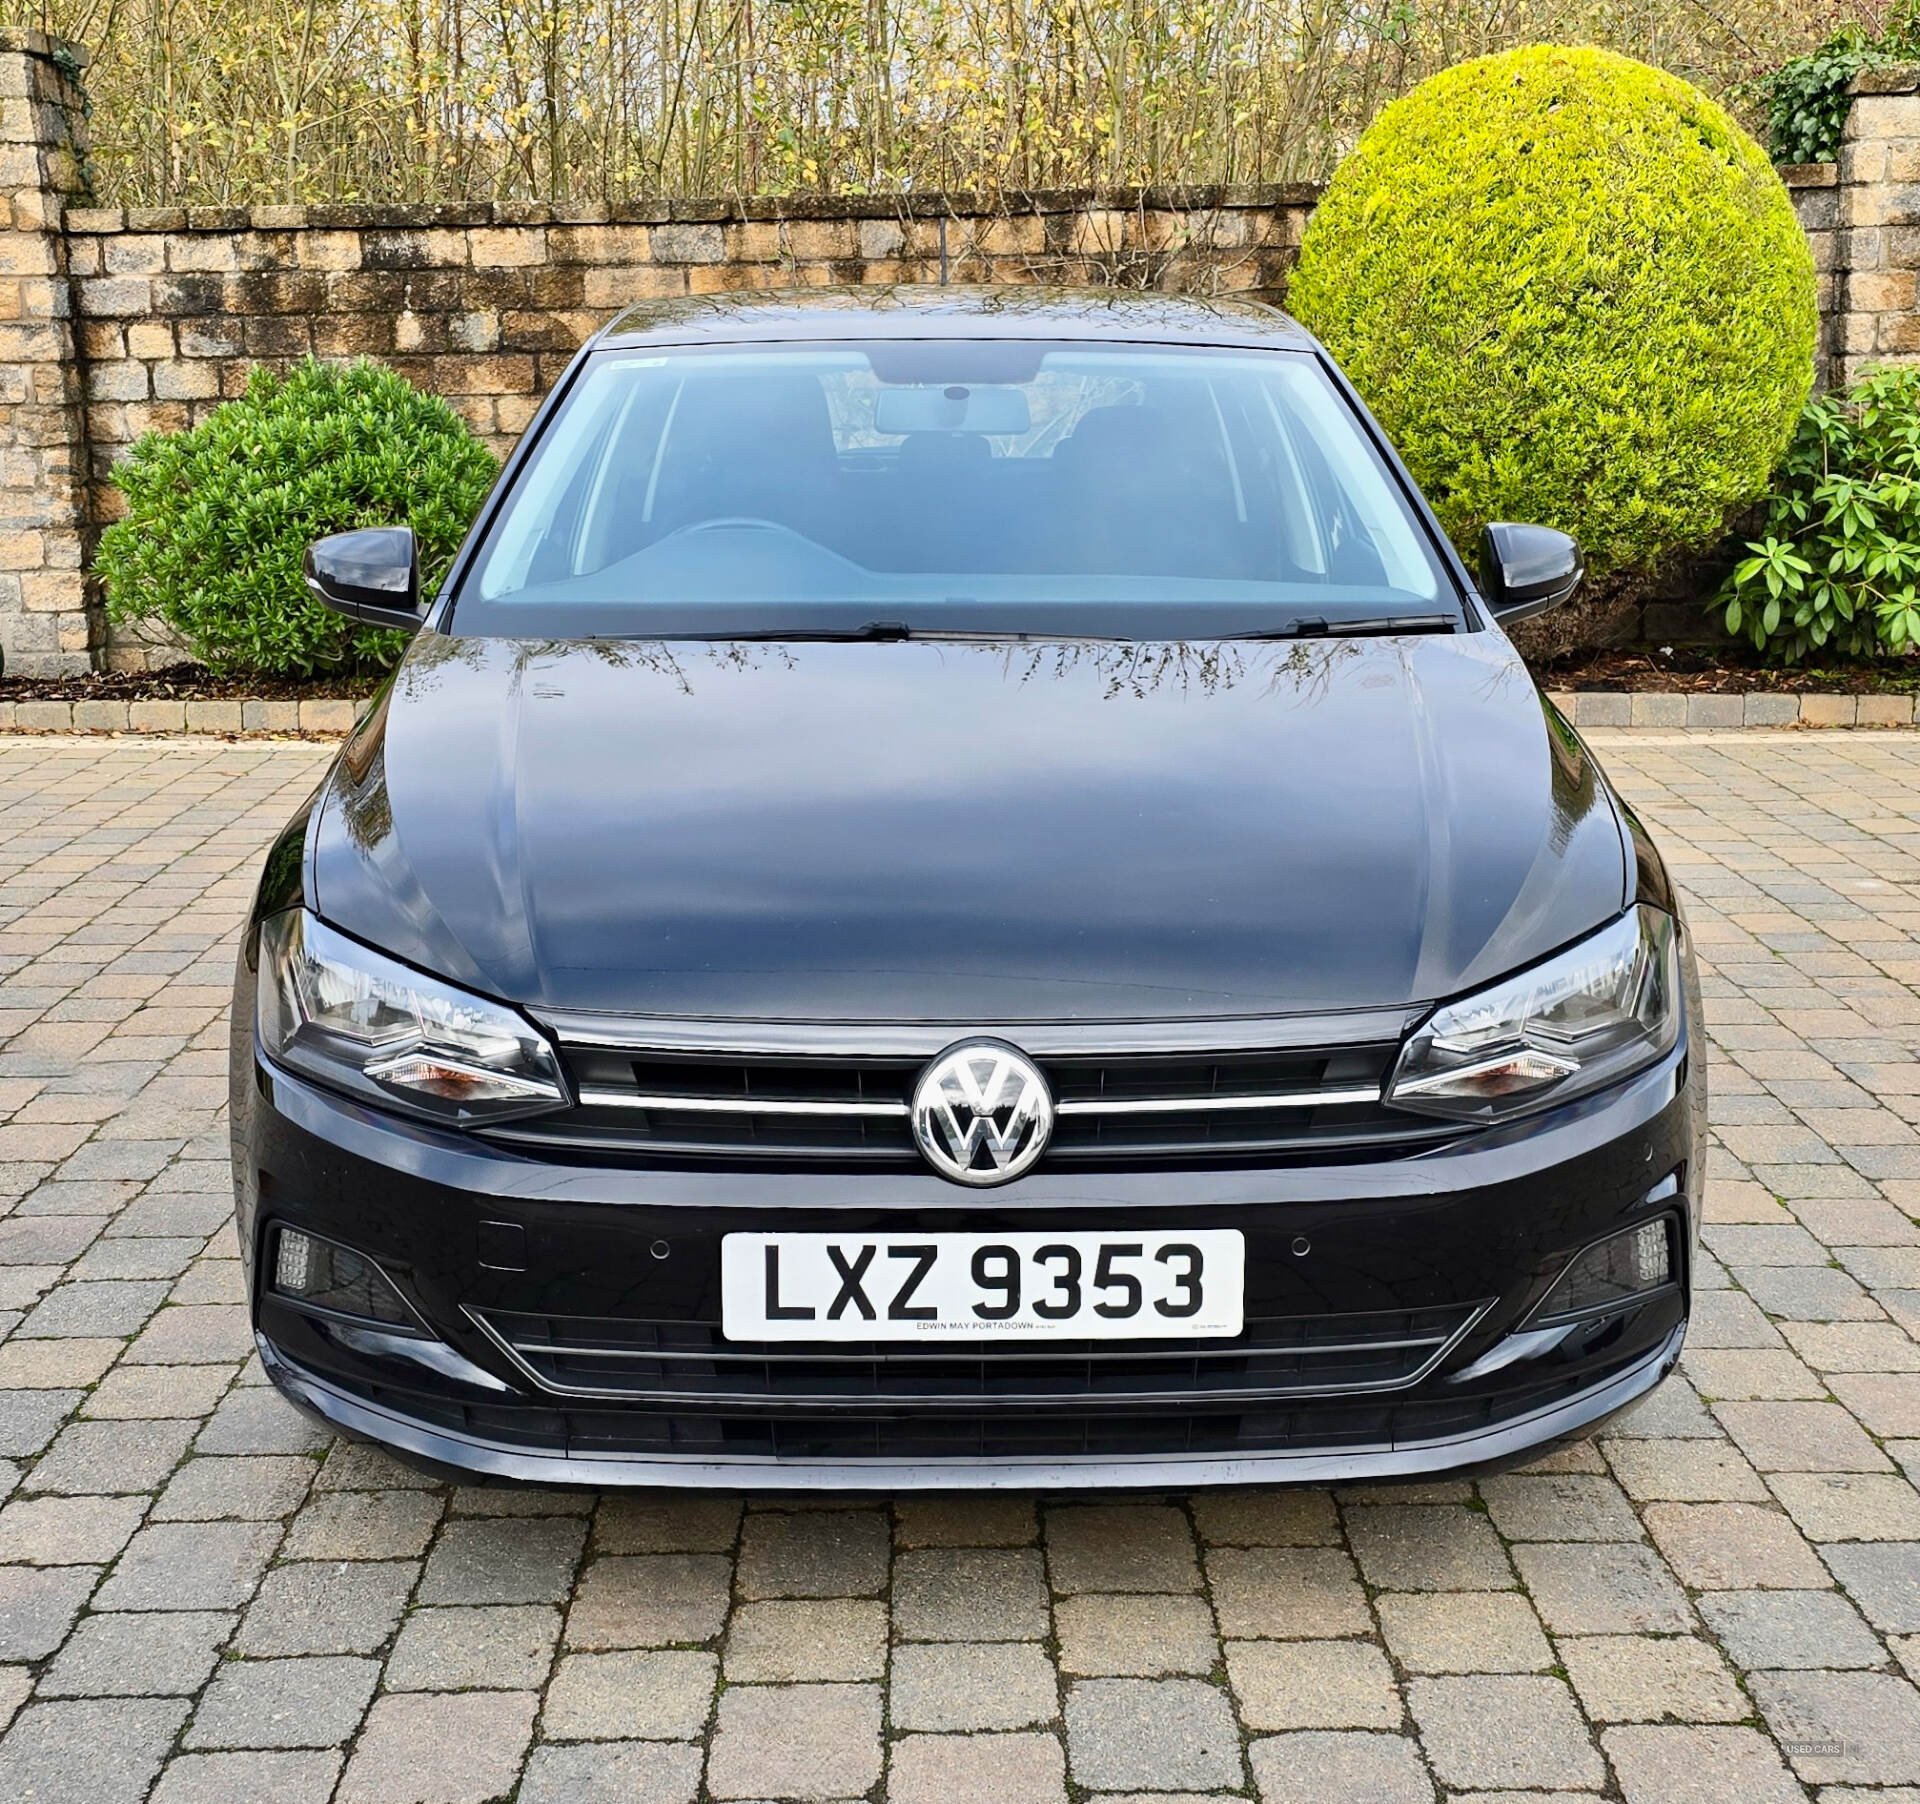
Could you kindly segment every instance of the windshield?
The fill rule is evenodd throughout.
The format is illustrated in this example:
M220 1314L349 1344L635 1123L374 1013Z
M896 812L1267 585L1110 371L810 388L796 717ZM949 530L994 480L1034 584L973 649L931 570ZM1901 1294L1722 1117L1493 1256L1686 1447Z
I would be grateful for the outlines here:
M1178 638L1457 624L1459 605L1416 519L1346 403L1310 355L1007 341L916 341L597 354L575 382L500 509L457 593L452 631L555 638L978 632Z

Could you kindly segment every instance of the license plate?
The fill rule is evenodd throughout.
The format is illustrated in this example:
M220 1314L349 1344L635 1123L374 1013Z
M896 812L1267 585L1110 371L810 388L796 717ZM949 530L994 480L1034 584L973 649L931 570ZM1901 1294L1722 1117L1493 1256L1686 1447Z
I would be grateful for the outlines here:
M1243 1324L1244 1238L1240 1231L1209 1230L1178 1233L932 1233L889 1236L735 1233L722 1240L723 1334L744 1341L956 1341L1231 1337Z

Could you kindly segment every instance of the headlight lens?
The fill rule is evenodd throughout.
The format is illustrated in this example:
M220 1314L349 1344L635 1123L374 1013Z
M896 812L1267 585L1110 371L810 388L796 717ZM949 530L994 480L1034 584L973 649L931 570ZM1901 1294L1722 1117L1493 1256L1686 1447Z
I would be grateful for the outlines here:
M1477 1121L1495 1120L1609 1084L1650 1063L1673 1047L1680 1027L1680 989L1676 927L1672 916L1642 903L1576 947L1472 997L1444 1005L1419 1026L1403 1049L1385 1099L1401 1108Z
M568 1106L570 1097L551 1046L513 1010L407 968L341 935L304 910L289 910L262 923L255 1024L267 1055L332 1087L440 1122L469 1125Z

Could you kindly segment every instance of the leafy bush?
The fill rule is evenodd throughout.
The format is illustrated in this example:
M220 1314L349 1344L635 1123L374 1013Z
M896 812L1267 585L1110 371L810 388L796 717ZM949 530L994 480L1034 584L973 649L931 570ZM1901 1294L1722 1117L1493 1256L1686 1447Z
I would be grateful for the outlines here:
M1871 36L1859 23L1845 25L1810 53L1791 59L1753 85L1752 92L1766 110L1772 156L1777 163L1805 163L1835 160L1851 102L1848 85L1862 71L1920 59L1920 5L1910 0L1893 12L1879 36Z
M1383 111L1335 176L1307 231L1289 302L1350 374L1464 551L1489 519L1539 521L1577 534L1595 578L1646 569L1669 553L1715 540L1730 513L1763 494L1810 387L1817 318L1812 258L1785 189L1758 146L1715 104L1685 81L1606 51L1536 47L1473 60L1438 75Z
M145 434L113 474L129 511L102 535L96 561L114 620L161 623L214 670L309 675L320 669L392 663L404 641L398 633L359 627L311 600L301 577L302 556L311 540L354 527L411 523L419 539L424 594L437 584L495 476L494 458L444 401L420 394L393 370L365 361L342 367L309 359L284 376L256 368L244 396L221 406L190 431Z
M1760 535L1730 575L1723 596L1728 630L1749 636L1757 648L1796 663L1815 648L1858 657L1920 648L1920 369L1897 369L1871 374L1842 396L1821 396L1807 405L1765 512Z

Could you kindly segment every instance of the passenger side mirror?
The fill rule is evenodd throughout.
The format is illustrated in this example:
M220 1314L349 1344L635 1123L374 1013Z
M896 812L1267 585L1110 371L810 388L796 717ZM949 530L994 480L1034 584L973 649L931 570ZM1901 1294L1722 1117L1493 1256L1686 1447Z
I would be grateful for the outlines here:
M1583 556L1575 539L1562 531L1537 525L1493 523L1484 528L1481 564L1481 587L1492 613L1504 624L1533 616L1570 598L1585 576Z
M381 527L344 532L314 542L305 555L303 574L309 592L323 605L364 624L414 631L421 623L418 557L415 536L410 527Z

